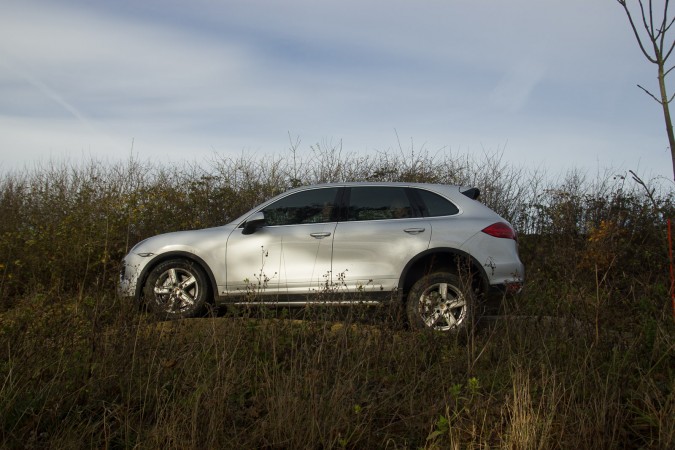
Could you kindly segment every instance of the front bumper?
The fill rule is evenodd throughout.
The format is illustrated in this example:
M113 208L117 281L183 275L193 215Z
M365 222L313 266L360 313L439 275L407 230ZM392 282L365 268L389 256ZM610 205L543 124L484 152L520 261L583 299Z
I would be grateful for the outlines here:
M118 294L122 297L137 298L141 295L138 290L139 284L139 278L142 271L149 261L149 258L134 254L128 254L122 262L118 286Z

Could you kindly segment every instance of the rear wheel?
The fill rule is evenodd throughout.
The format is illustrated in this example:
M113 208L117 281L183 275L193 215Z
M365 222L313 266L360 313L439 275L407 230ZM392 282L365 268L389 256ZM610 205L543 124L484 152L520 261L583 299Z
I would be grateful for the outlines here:
M439 331L446 331L455 332L467 327L472 320L472 314L475 302L475 297L470 287L471 283L467 280L462 280L458 275L448 272L435 272L427 275L418 280L411 289L407 299L407 315L410 326L414 328L427 328Z
M193 262L181 259L173 259L158 264L150 273L144 287L144 296L150 310L163 320L195 317L203 312L207 302L209 290L208 280L203 270Z

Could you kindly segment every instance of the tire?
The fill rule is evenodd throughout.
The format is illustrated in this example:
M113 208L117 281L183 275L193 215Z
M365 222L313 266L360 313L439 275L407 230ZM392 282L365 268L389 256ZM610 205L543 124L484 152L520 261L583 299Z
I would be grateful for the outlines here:
M470 281L461 279L458 275L448 272L435 272L427 275L419 279L413 286L408 295L406 309L409 324L411 328L420 329L430 329L446 332L456 332L468 328L473 319L473 312L475 304L475 297L470 287Z
M200 315L205 309L209 295L209 286L208 279L203 270L195 263L182 259L173 259L162 262L152 269L143 288L145 300L150 310L162 320L194 317Z

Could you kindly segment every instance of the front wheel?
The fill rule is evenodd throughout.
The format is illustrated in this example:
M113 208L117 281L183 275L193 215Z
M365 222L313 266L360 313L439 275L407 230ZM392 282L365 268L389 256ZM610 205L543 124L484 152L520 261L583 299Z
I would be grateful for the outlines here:
M207 302L209 289L208 280L202 269L192 262L181 259L175 259L162 262L152 269L144 287L144 296L150 309L162 320L195 317L203 311Z
M472 319L472 313L475 302L475 297L472 292L468 280L462 280L458 275L448 272L437 272L424 276L414 284L407 298L407 315L410 326L414 328L427 328L439 331L458 331L468 326Z

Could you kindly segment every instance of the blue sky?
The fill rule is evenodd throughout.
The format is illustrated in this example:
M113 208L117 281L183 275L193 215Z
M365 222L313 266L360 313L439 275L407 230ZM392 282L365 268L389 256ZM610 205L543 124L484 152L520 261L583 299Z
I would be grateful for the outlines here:
M610 168L616 171L637 170L645 177L673 177L660 106L635 86L639 83L656 91L656 69L644 59L630 31L624 13L615 0L407 0L358 1L280 0L107 1L99 0L23 1L1 0L0 13L0 170L20 168L51 159L77 161L91 156L106 160L127 159L132 149L136 157L169 163L200 162L215 154L237 156L243 152L263 155L288 153L289 136L301 139L300 152L309 152L313 143L342 142L343 152L367 154L398 149L397 134L404 146L459 155L501 152L507 162L557 172L575 168L593 172Z

